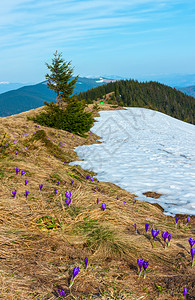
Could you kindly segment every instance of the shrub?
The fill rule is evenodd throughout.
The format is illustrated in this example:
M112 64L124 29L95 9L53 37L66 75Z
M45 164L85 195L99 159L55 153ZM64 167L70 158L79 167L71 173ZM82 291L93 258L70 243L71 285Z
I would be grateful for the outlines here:
M92 113L86 112L84 111L86 104L82 102L75 99L72 99L68 104L66 108L61 107L53 102L49 103L45 102L45 111L34 117L28 118L28 119L32 120L37 123L44 126L51 127L68 131L77 134L83 134L88 131L89 131L93 123Z

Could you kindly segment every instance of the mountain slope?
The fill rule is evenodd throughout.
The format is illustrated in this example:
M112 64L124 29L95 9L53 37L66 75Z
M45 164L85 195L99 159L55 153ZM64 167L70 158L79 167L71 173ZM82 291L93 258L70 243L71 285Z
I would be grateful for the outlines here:
M13 90L18 89L24 86L26 84L18 83L14 83L4 82L0 82L0 94L3 93Z
M110 102L114 100L115 101L122 106L141 107L149 108L160 111L173 117L193 124L195 123L195 98L188 96L181 92L168 86L161 84L157 82L140 82L132 80L120 80L122 81L112 82L107 84L85 92L78 95L78 99L85 99L89 102L90 101L97 100L97 98L102 98L106 94L113 93L113 95L110 95Z
M186 94L195 98L195 85L192 86L180 88L178 88L178 90Z
M37 108L43 105L44 101L49 101L47 102L55 101L55 93L47 88L46 81L35 85L31 85L20 88L19 89L0 94L0 117L7 116L30 110L31 109ZM74 93L78 93L86 91L92 88L97 87L105 83L104 81L100 81L97 79L83 78L79 78L76 84L75 88Z
M189 237L194 237L195 217L191 216L188 226L186 226L186 216L179 216L179 221L176 228L174 218L170 216L165 216L159 207L137 200L128 192L109 182L100 182L95 178L87 180L86 176L92 177L93 173L67 163L76 159L74 148L79 145L93 144L99 138L90 132L85 137L78 136L62 130L39 126L26 118L40 112L44 108L40 108L35 110L22 113L18 115L2 118L0 124L0 176L1 182L0 191L0 235L1 247L0 298L6 300L11 299L26 300L30 299L55 300L60 299L58 290L64 289L66 299L92 299L96 300L115 299L173 300L180 299L183 287L188 287L188 299L194 299L195 291L195 276L190 253ZM149 263L145 280L142 273L139 280L139 271L137 267L137 259L142 259ZM166 244L161 236L162 231L171 233L170 246L165 248ZM70 290L69 286L72 274L74 267L79 267L79 271ZM155 248L151 232L151 227L160 231L155 243ZM71 202L68 207L64 197L66 192L71 193ZM86 256L89 262L86 269L84 262ZM101 207L102 203L107 204L104 212ZM145 232L146 221L149 226L149 231ZM21 169L16 175L16 168Z

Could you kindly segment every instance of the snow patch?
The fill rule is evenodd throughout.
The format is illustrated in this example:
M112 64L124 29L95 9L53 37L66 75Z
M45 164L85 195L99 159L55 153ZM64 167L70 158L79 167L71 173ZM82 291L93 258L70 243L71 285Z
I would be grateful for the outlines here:
M195 215L195 126L178 120L159 112L141 108L127 108L127 110L115 111L102 111L94 124L92 131L99 136L101 136L101 144L88 145L76 147L76 151L79 157L82 161L77 161L71 164L79 164L85 169L90 169L97 173L97 179L101 181L112 182L132 193L138 195L138 199L159 204L164 208L167 214L178 214L176 213ZM146 197L142 194L147 191L151 191L164 194L160 198L156 199Z

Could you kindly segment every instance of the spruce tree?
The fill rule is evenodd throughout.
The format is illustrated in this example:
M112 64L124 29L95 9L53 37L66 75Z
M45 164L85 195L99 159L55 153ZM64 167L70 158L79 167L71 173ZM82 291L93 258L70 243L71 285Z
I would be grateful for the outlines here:
M54 54L51 65L50 66L47 62L46 65L49 70L50 70L51 74L46 74L45 76L47 80L47 85L49 89L53 90L56 94L56 100L57 104L60 104L60 101L64 100L62 101L68 102L68 100L73 93L75 86L76 83L78 79L78 76L71 80L73 73L73 69L71 66L71 61L69 62L65 61L62 57L62 53L58 53L57 50Z

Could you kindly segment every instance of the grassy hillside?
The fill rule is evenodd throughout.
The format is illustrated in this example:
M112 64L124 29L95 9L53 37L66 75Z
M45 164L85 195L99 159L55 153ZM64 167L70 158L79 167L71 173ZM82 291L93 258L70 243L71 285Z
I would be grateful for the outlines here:
M40 112L42 108L0 119L0 175L1 179L0 208L0 239L1 243L0 288L1 299L60 299L58 291L62 288L65 292L65 299L182 299L183 286L189 288L188 299L194 299L195 291L195 274L191 264L190 246L187 239L194 237L195 229L195 216L192 217L186 226L186 216L179 216L178 228L176 228L175 219L169 216L165 216L160 208L154 205L139 201L135 202L135 197L114 184L99 182L95 179L91 180L93 173L82 170L79 166L71 166L67 163L77 159L73 148L78 145L89 144L97 142L97 136L89 132L85 138L60 130L39 126L31 121L27 121L27 117ZM146 279L138 278L137 259L142 259L149 262ZM161 236L161 231L168 231L172 237L169 247L164 248L164 242ZM74 266L81 268L70 290L69 286ZM151 231L152 226L160 231L153 249L152 244ZM71 192L71 202L68 208L65 200L65 192ZM145 233L145 223L150 225L149 231ZM86 270L84 263L85 256L89 262ZM101 209L102 202L107 205L105 211ZM137 234L134 226L135 222L137 226ZM21 170L16 174L16 168ZM16 191L16 197L11 191ZM40 190L39 184L44 185Z
M108 103L116 102L123 106L144 107L152 109L157 110L173 117L190 123L195 124L195 99L177 90L165 85L161 84L157 82L140 82L132 80L120 80L122 81L113 82L106 85L101 86L85 92L78 95L78 99L85 99L89 103L94 100L101 98L105 95L109 93L113 93L108 101Z
M44 101L50 102L55 101L56 97L55 93L47 88L46 82L44 82L34 85L26 86L15 90L0 94L0 117L9 116L13 114L17 114L25 111L43 106ZM92 88L97 87L103 84L103 82L97 82L96 83L97 79L83 78L79 78L75 88L74 93L78 93L86 91Z

